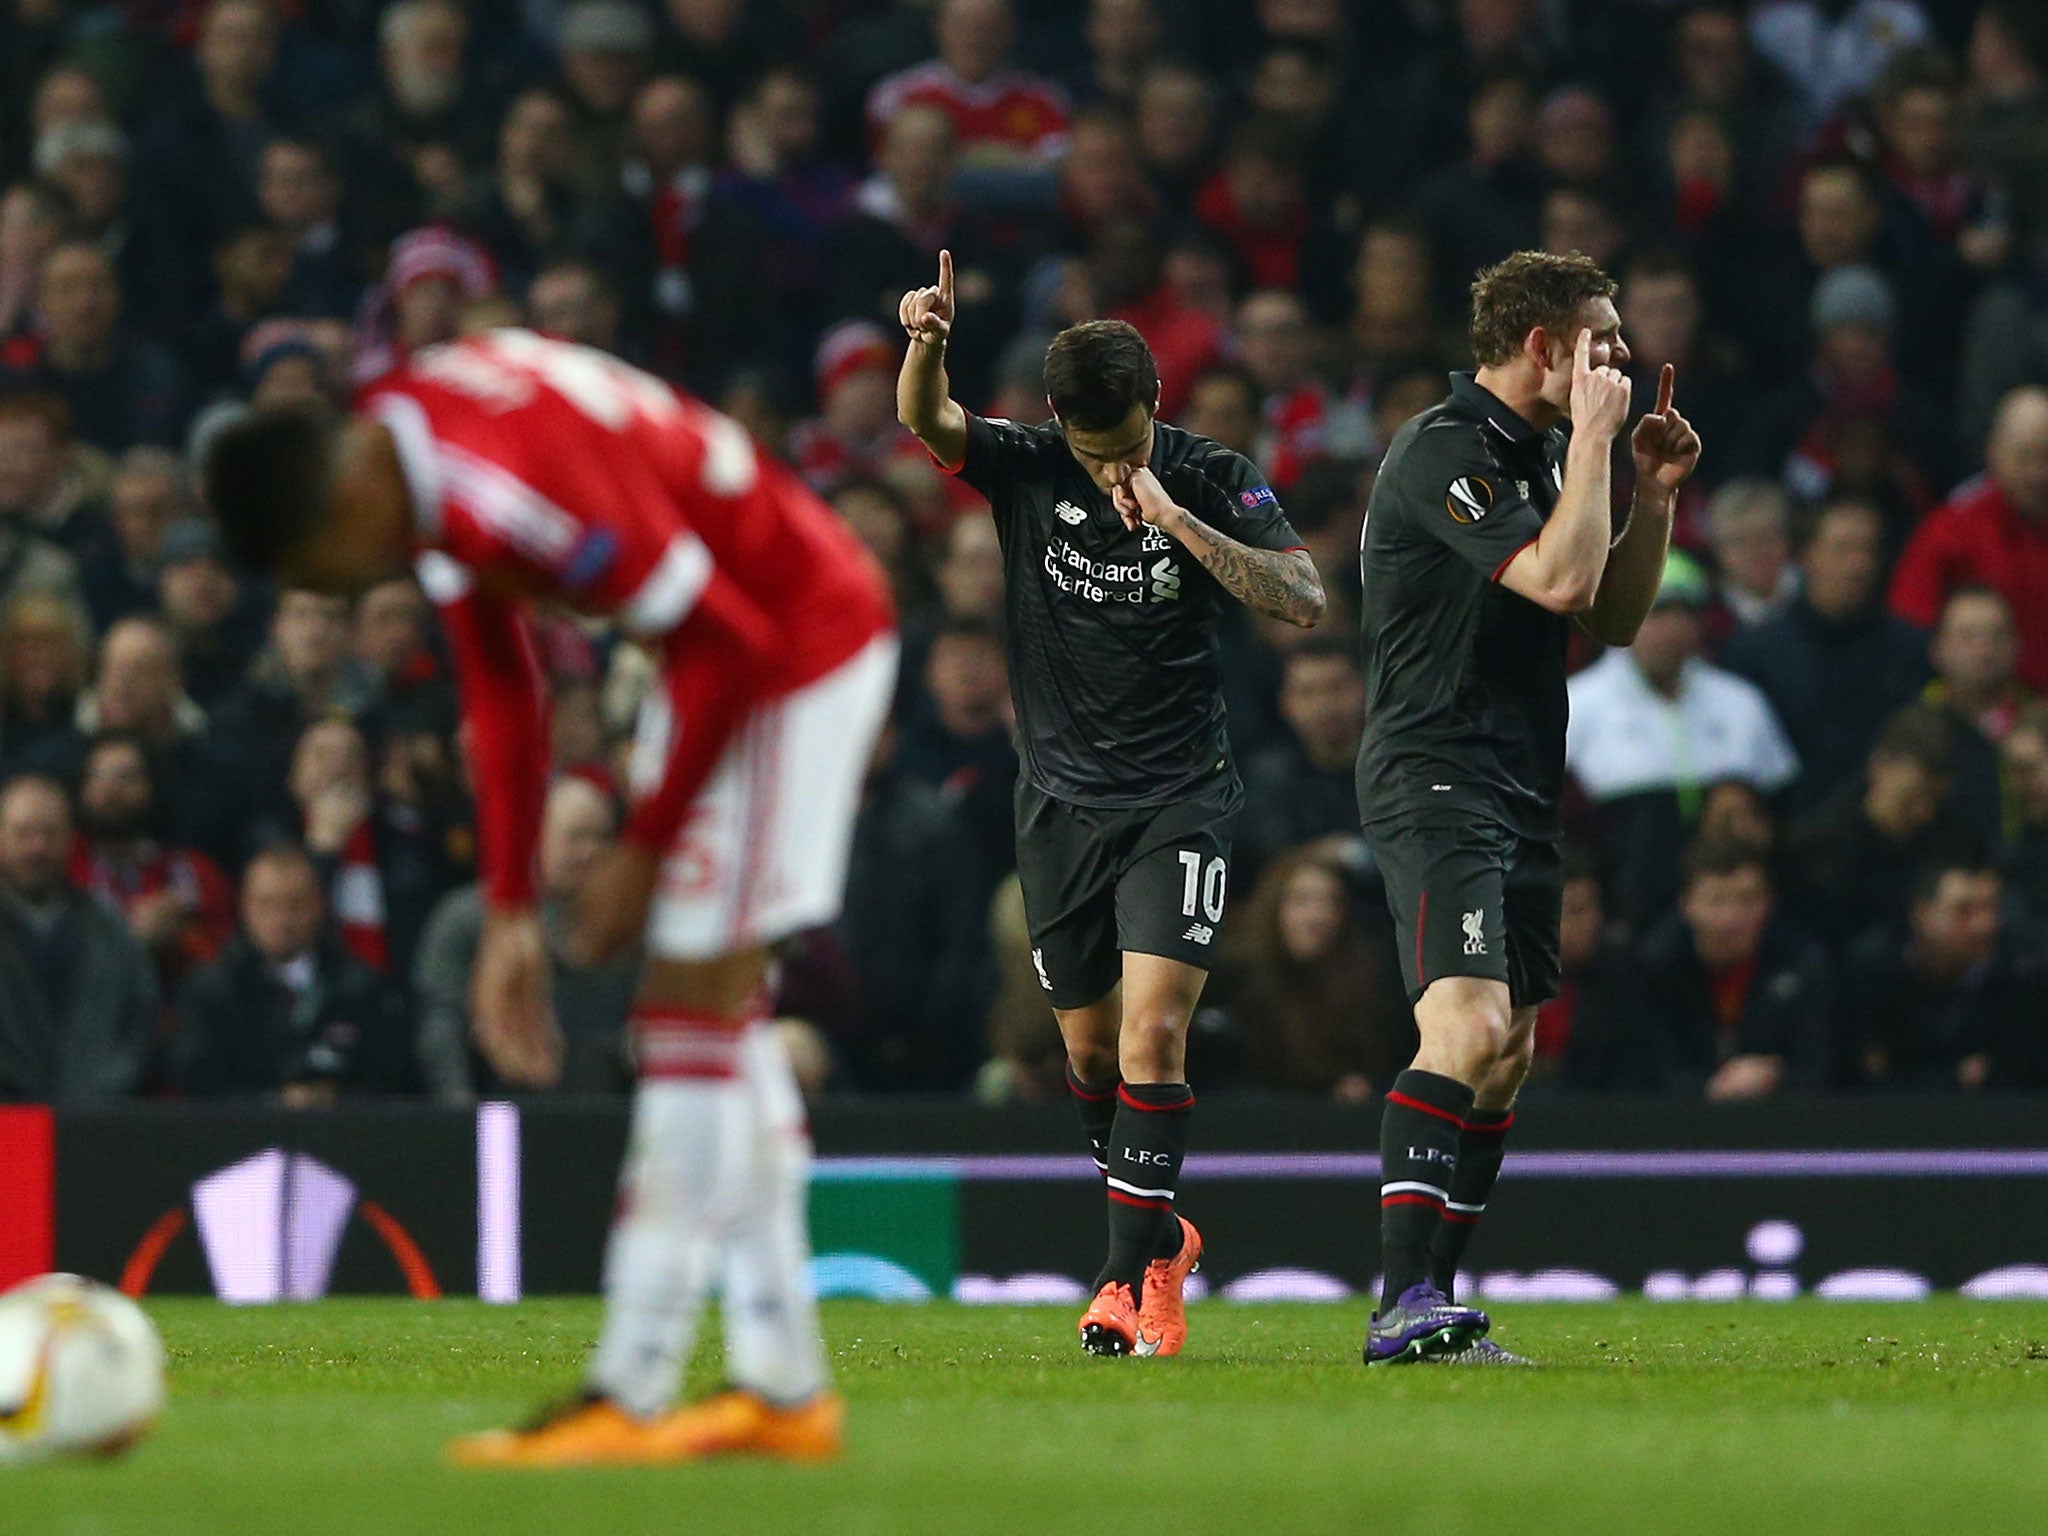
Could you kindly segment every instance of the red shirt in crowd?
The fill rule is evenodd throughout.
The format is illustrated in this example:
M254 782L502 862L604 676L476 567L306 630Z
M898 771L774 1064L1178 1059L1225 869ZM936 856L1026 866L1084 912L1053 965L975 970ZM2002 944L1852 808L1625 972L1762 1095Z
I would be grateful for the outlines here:
M116 860L95 846L84 834L73 839L70 869L71 884L105 898L128 916L139 904L173 890L182 895L194 918L185 925L175 950L161 957L163 974L168 982L213 959L236 928L235 892L223 872L208 857L195 851L146 844L135 860Z
M957 146L963 154L983 146L1001 146L1048 158L1062 146L1069 122L1065 96L1054 86L1031 75L1004 70L978 82L965 80L941 60L934 59L890 75L874 87L867 101L868 122L877 139L885 126L906 107L933 106L944 112L952 123Z
M428 349L366 391L361 407L392 430L415 504L422 584L441 609L455 658L478 795L479 853L487 895L500 906L529 903L549 758L544 679L526 606L534 600L613 620L659 656L672 717L689 727L670 731L657 782L636 801L624 835L637 844L664 853L735 728L756 704L806 686L846 663L893 623L885 579L856 538L791 471L763 455L743 427L603 353L504 329Z
M2018 674L2026 685L2037 692L2048 690L2048 518L2029 519L2012 506L1994 481L1985 476L1966 485L1922 522L1903 551L1891 585L1888 604L1897 615L1926 629L1934 627L1946 598L1960 588L1979 584L2000 591L2011 605L2019 639Z

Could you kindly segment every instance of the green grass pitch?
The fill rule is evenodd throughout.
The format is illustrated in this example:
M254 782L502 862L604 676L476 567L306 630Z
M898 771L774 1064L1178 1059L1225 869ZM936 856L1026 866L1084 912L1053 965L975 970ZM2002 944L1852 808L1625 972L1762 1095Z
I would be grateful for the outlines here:
M1922 1304L1595 1305L1509 1308L1497 1322L1502 1340L1547 1361L1540 1373L1411 1367L1369 1372L1358 1363L1362 1306L1195 1306L1188 1354L1174 1361L1103 1361L1081 1355L1066 1311L831 1303L826 1309L837 1374L851 1405L849 1455L827 1469L744 1464L579 1473L453 1473L438 1462L446 1436L501 1422L571 1385L599 1318L594 1301L545 1299L518 1306L361 1301L238 1311L194 1300L152 1303L171 1355L172 1404L153 1438L119 1463L52 1465L0 1474L0 1528L14 1536L712 1536L859 1536L1262 1532L1531 1536L1682 1536L1686 1533L2028 1532L2048 1529L2048 1306L1945 1299Z

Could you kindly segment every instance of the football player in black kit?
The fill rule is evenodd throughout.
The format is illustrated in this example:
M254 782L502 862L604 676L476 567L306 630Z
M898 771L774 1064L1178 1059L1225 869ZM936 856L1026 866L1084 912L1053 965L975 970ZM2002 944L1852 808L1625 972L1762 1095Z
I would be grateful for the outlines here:
M1213 630L1225 596L1304 628L1322 618L1326 600L1316 568L1254 465L1220 445L1155 420L1160 385L1151 351L1132 326L1103 320L1074 326L1053 339L1043 373L1052 419L1039 426L979 418L951 399L944 359L955 312L951 255L941 251L937 284L905 294L899 314L910 341L898 383L898 415L940 463L989 499L1005 557L1007 642L1023 769L1016 795L1019 871L1035 963L1066 1042L1068 1080L1106 1185L1110 1251L1079 1329L1084 1348L1101 1355L1174 1355L1185 1340L1184 1281L1201 1257L1201 1237L1173 1206L1193 1097L1185 1081L1185 1035L1207 974L1226 895L1231 827L1243 793L1227 744Z
M1558 993L1562 882L1557 844L1567 711L1566 651L1573 619L1605 645L1631 644L1663 575L1676 493L1698 462L1701 441L1672 404L1674 369L1663 368L1656 407L1633 430L1634 497L1625 531L1613 538L1610 495L1611 451L1628 418L1631 394L1612 280L1585 256L1521 253L1480 274L1473 288L1472 338L1477 374L1454 374L1448 400L1405 423L1391 443L1371 497L1361 557L1369 716L1357 772L1363 831L1385 883L1421 1041L1418 1055L1387 1092L1381 1139L1382 1294L1364 1348L1367 1363L1436 1359L1479 1364L1525 1364L1485 1339L1488 1317L1452 1297L1457 1267L1498 1172L1516 1094L1529 1068L1537 1006Z

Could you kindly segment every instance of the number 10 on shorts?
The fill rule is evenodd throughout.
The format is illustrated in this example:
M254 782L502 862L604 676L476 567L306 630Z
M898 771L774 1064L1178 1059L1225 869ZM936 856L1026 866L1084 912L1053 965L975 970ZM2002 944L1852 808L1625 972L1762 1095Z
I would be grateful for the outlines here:
M1198 896L1202 913L1212 923L1220 922L1224 912L1227 877L1226 861L1221 857L1212 857L1204 870L1201 853L1193 850L1179 851L1178 857L1184 871L1182 916L1193 917L1197 915Z

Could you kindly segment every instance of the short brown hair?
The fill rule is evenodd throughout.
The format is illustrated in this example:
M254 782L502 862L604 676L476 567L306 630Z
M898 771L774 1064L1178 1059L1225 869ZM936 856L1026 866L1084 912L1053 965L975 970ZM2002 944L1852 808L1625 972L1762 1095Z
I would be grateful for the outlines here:
M1091 432L1108 431L1120 425L1134 407L1155 408L1160 389L1156 361L1140 333L1125 321L1090 320L1061 331L1049 346L1042 375L1048 401L1063 425Z
M1475 360L1480 366L1502 365L1517 354L1531 330L1541 327L1558 336L1571 334L1581 305L1591 300L1614 297L1617 283L1591 259L1581 254L1560 255L1524 250L1481 272L1472 285L1471 343Z

